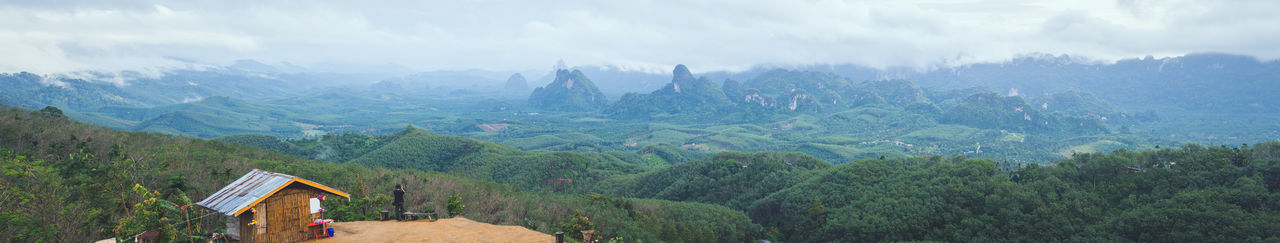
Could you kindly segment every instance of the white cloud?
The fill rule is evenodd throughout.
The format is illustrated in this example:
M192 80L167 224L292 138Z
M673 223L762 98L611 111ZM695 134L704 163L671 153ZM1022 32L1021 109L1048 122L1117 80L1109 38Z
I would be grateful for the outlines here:
M701 70L740 69L759 64L855 63L877 67L900 66L921 67L1004 60L1031 52L1058 53L1108 60L1149 55L1164 56L1200 52L1221 52L1250 55L1268 60L1280 57L1280 16L1270 12L1280 8L1278 1L1154 1L1140 0L1035 2L1013 1L584 1L392 1L372 3L340 1L78 1L0 2L0 63L0 72L30 71L40 73L163 69L193 65L180 59L227 65L237 59L257 59L268 63L287 62L313 66L332 63L371 65L396 64L419 70L454 69L526 70L546 68L559 58L581 64L607 64L646 70L664 70L680 62Z

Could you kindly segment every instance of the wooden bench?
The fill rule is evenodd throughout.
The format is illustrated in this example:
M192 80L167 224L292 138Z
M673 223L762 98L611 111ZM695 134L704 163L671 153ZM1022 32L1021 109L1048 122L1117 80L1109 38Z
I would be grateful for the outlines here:
M404 215L409 220L417 220L421 217L425 217L427 219L431 221L435 221L435 213L423 213L405 212Z

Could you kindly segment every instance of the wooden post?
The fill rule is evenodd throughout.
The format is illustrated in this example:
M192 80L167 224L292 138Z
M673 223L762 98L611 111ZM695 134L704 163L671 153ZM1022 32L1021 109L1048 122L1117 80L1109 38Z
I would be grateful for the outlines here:
M594 232L594 230L584 230L580 232L583 234L583 242L591 242L591 239Z
M192 230L190 224L190 220L191 222L187 208L192 204L190 204L179 207L183 210L184 217L186 218L186 223L188 234L188 238L190 243L194 243L194 238L190 236L192 236Z
M554 242L559 243L564 243L564 232L556 232L555 235L556 241Z

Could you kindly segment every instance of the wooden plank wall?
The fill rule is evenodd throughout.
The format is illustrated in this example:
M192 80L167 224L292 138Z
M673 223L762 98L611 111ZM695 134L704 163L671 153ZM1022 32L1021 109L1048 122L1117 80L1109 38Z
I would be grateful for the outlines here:
M268 226L266 218L268 212L265 206L267 205L261 203L254 206L253 212L253 221L256 221L257 223L251 227L253 235L255 240L264 242L270 238L266 238L266 230Z
M297 188L291 186L279 191L264 201L267 213L267 219L268 225L265 239L269 239L272 242L290 242L303 241L308 239L312 236L307 226L311 221L311 215L309 211L309 199L320 192L303 187Z
M245 212L240 215L239 218L240 242L253 242L254 232L249 224L253 218L253 213Z

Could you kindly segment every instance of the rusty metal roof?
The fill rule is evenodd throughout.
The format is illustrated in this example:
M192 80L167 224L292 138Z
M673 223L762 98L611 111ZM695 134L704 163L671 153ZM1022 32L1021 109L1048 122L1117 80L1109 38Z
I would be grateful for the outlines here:
M196 205L231 216L237 215L278 191L291 184L297 182L344 197L350 198L348 194L313 182L290 175L270 172L259 169L255 169L201 201Z

